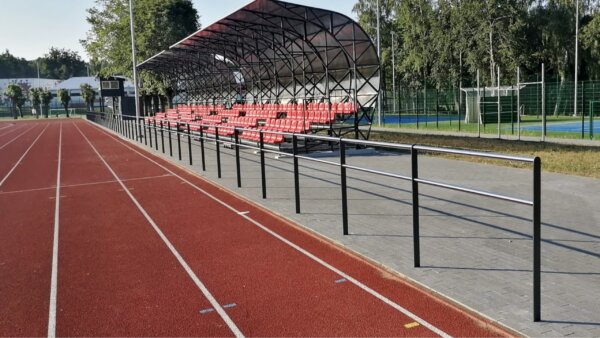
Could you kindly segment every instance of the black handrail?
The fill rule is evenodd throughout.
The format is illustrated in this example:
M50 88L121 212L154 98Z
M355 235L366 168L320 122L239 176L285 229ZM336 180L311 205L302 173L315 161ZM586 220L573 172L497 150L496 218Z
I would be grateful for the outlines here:
M299 173L299 159L340 167L342 204L343 234L348 236L347 169L389 177L411 182L413 218L413 243L414 267L420 267L420 244L419 185L422 184L501 200L533 207L533 321L541 321L541 161L539 157L532 158L492 153L416 145L390 143L352 139L338 138L328 136L292 133L277 131L268 131L269 134L282 135L292 141L292 153L270 149L264 145L264 130L259 130L258 146L241 142L239 134L250 129L228 126L218 126L199 123L178 121L176 130L180 161L181 157L180 134L188 136L190 160L191 165L191 126L197 127L199 131L198 135L201 149L202 170L206 171L204 141L209 140L215 142L217 166L217 176L221 179L221 167L220 144L229 145L235 148L237 183L241 188L240 148L252 149L260 152L262 199L267 197L264 153L293 157L294 187L296 213L301 213ZM507 161L515 161L533 164L532 200L503 195L431 180L419 177L419 152L448 154L486 158ZM346 163L346 145L410 151L411 157L411 172L409 176L350 165ZM299 154L298 139L326 141L339 145L339 163L315 158ZM167 123L169 138L170 155L172 156L171 133L169 120L153 119L154 123L148 123L147 126L154 129L156 150L158 150L157 121L161 123L161 140L163 122ZM117 115L112 115L117 118L116 124L107 123L107 127L121 134L130 135L127 127L122 124L124 120ZM221 139L218 130L233 130L233 140ZM207 136L203 128L214 128L214 137ZM182 132L179 126L186 126L187 132ZM152 147L152 132L150 131L150 147Z

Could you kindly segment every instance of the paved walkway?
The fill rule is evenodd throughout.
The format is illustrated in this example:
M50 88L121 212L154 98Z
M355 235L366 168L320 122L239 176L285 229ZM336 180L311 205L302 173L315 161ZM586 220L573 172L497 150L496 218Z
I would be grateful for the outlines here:
M304 160L300 160L300 173L302 213L295 214L292 158L267 155L267 173L268 199L261 199L259 156L249 150L242 151L242 187L237 189L234 150L222 148L222 179L217 179L214 144L206 143L207 172L200 169L200 148L193 142L194 166L188 166L187 145L182 145L183 159L180 163L210 180L340 244L386 266L411 279L528 336L600 336L600 184L600 180L547 173L543 173L542 196L542 322L532 323L532 209L528 207L421 185L421 268L414 268L412 258L412 222L410 182L349 170L350 235L342 236L339 167ZM421 177L509 195L531 200L532 171L528 169L516 169L437 158L422 157L419 164ZM350 153L348 164L406 175L410 174L410 156L371 150ZM335 153L321 153L319 160L339 161ZM177 147L174 139L174 161L177 162Z

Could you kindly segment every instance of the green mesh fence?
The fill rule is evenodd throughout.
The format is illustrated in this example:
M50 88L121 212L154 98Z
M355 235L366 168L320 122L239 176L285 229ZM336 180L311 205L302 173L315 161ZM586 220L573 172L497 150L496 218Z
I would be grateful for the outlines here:
M553 137L572 138L582 138L588 134L588 126L580 122L591 114L600 115L600 103L592 103L600 100L600 80L578 82L576 101L574 96L575 90L573 81L562 81L554 79L546 80L543 94L540 76L531 76L522 80L523 85L517 90L516 83L502 83L502 87L512 88L500 98L500 121L498 121L498 96L487 96L482 93L479 107L481 125L476 123L477 119L470 118L471 123L466 123L467 107L467 93L456 87L441 89L431 88L411 89L399 89L395 95L390 91L383 93L381 116L381 120L375 119L374 124L387 127L422 128L481 133L495 133L500 129L502 134L522 134L528 136L540 136L546 129L546 135ZM545 95L546 119L542 117L542 99ZM485 87L480 85L481 92L491 90L496 87ZM600 138L600 132L592 132L595 139ZM558 124L570 124L574 126L562 128ZM545 119L546 127L542 126ZM575 112L575 100L577 108Z

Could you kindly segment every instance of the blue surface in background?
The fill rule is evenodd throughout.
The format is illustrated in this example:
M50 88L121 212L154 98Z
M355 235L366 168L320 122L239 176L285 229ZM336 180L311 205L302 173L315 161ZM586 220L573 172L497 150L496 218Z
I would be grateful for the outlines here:
M458 124L459 117L454 115L449 116L447 115L439 115L439 119L434 115L401 115L400 117L397 115L393 116L389 116L389 115L384 117L385 124L416 124L417 122L422 123L428 122L428 123L432 122L436 122L436 120L440 122L453 121L457 121Z
M566 123L547 124L546 129L547 131L560 132L581 132L581 122L570 122ZM522 127L522 130L537 131L542 131L542 125L536 125L530 126ZM594 133L600 134L600 119L596 120L595 118L593 129ZM586 119L584 126L584 132L589 132L589 120Z

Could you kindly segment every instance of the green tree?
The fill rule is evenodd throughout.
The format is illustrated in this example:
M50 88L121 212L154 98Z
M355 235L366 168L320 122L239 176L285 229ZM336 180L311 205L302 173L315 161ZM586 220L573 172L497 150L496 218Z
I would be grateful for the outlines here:
M9 84L5 89L4 95L10 100L11 104L11 108L13 115L14 119L17 119L19 115L22 117L22 106L25 101L25 97L22 89L19 85L15 84ZM19 114L17 114L17 109L18 111Z
M380 17L380 40L381 52L382 78L385 87L385 82L391 83L392 73L391 33L393 29L393 20L396 15L395 11L398 0L379 0L380 9L379 13ZM377 35L377 8L376 6L377 0L358 0L353 8L353 12L357 15L359 24L371 38L376 45Z
M32 112L36 111L36 118L40 118L39 117L42 113L43 112L39 109L41 104L40 92L43 90L40 88L31 88L29 91L29 99L32 104Z
M86 83L80 85L81 96L86 103L88 108L89 109L93 111L94 109L94 102L96 98L96 92L91 85L90 85Z
M32 77L37 76L36 71L35 65L26 60L22 58L18 58L14 56L6 49L5 52L0 54L0 78L19 78Z
M397 50L398 68L403 75L402 78L407 85L417 87L425 85L425 79L430 76L433 65L436 61L436 51L433 43L434 31L436 27L436 16L430 0L408 0L400 2L397 8L397 16L394 23L395 31L399 32L401 42Z
M69 91L65 89L59 89L57 92L57 97L59 102L64 108L66 115L67 119L69 116L69 111L68 109L71 98Z
M49 109L49 105L52 99L52 95L49 91L48 89L40 89L39 93L39 97L42 105L42 111L46 117L44 118L48 118Z
M86 64L76 52L66 49L61 49L53 47L41 58L38 59L40 69L40 73L42 77L64 80L76 76L85 76L87 72Z
M582 28L580 38L581 36L581 45L587 55L586 59L587 73L589 77L600 78L600 12L596 12L590 19L588 23Z
M131 47L128 0L97 0L95 7L88 9L88 14L87 20L91 27L86 39L80 41L93 61L102 65L100 72L102 76L117 75L122 75L132 78ZM152 56L194 32L199 28L198 15L192 4L191 0L135 0L134 4L136 40L136 49L139 60L143 60Z

